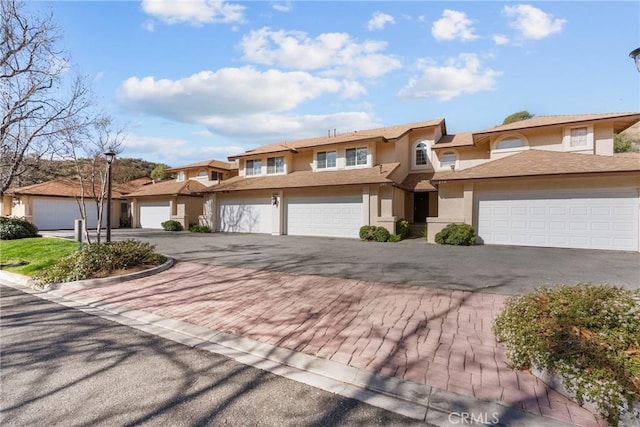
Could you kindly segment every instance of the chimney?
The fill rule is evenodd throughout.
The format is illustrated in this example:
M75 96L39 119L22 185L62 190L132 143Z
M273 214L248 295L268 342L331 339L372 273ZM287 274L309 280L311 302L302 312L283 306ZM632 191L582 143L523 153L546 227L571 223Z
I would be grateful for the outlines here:
M336 130L334 127L333 136L336 137Z
M331 131L329 128L328 133L328 138L331 138Z

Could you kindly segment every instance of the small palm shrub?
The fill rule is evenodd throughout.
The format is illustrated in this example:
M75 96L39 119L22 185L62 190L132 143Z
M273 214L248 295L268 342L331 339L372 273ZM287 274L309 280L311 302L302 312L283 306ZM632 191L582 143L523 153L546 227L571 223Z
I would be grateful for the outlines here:
M456 224L452 223L447 225L445 228L436 234L435 239L436 243L441 244L468 246L476 244L477 236L473 227L467 224Z
M404 219L399 219L396 225L396 229L397 235L399 235L402 239L406 239L410 234L410 224L408 220Z
M165 231L182 231L183 227L181 223L177 221L173 220L168 220L163 222L162 221L161 225Z
M533 366L551 373L560 375L567 389L575 395L579 405L587 402L595 405L611 425L617 425L621 414L639 417L639 412L633 409L634 402L640 401L640 290L628 290L607 285L578 284L574 286L543 287L525 295L509 298L501 314L495 320L493 329L499 341L505 342L510 365L516 369L527 369Z
M402 237L400 235L396 234L391 234L389 238L389 242L396 243L396 242L400 242L402 239Z
M62 258L50 268L34 277L35 284L42 286L51 283L60 283L108 276L112 271L128 269L134 267L150 267L162 264L166 259L163 255L156 253L152 244L130 239L129 240L100 244L86 244L82 249Z
M38 237L38 227L23 218L1 216L0 219L0 240L13 240L34 237Z
M189 232L200 233L211 233L211 228L207 226L203 225L191 225L189 228Z

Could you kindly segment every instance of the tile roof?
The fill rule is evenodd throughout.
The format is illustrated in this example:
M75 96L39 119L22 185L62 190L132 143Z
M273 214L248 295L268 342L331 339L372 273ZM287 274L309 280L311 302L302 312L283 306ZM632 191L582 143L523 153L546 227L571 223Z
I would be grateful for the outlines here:
M276 153L291 151L296 151L302 149L351 142L363 141L373 139L396 139L408 132L415 129L439 126L444 126L444 119L440 118L433 120L380 128L367 130L361 130L345 133L340 133L335 136L325 136L266 145L229 157L230 160L259 154Z
M314 172L310 171L295 171L285 175L260 176L247 178L243 177L235 177L208 188L206 192L238 191L316 187L371 184L388 183L394 183L388 176L401 164L397 163L375 165L371 168L363 168L333 171Z
M434 175L434 172L427 173L419 173L409 174L399 186L410 191L425 192L438 190L430 182Z
M179 182L175 180L171 180L159 182L147 185L132 193L126 195L127 198L132 197L157 196L168 195L193 195L194 193L198 193L207 188L208 187L196 180L189 179L184 181Z
M585 122L589 122L603 120L612 120L619 119L622 123L621 127L626 128L640 121L640 113L635 112L633 113L614 113L592 114L566 115L542 116L534 116L533 118L519 121L504 125L500 125L489 129L473 132L474 136L531 128ZM620 128L618 131L624 130Z
M60 179L7 190L5 194L20 196L20 195L37 196L64 197L80 197L81 191L80 181L76 179ZM85 181L84 197L93 197L90 184ZM122 197L122 194L112 186L112 198L118 199ZM96 193L100 193L100 185L95 185Z
M238 165L234 163L224 162L216 160L208 160L204 161L167 169L168 172L176 172L182 170L188 169L203 168L209 167L222 169L229 170L238 169Z
M431 182L476 179L518 177L592 173L633 172L640 172L640 153L624 153L607 156L573 153L556 152L543 150L528 150L466 169L450 172L437 172Z
M153 179L149 177L143 177L131 180L121 184L113 184L113 189L123 194L130 193L136 191L145 185L153 183Z
M449 148L465 146L474 146L473 136L473 132L466 132L462 133L443 135L441 139L434 144L432 148L436 149L441 148Z

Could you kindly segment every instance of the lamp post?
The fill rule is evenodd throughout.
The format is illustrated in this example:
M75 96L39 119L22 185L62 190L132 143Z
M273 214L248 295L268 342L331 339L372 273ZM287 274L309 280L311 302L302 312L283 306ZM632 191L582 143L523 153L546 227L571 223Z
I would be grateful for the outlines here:
M637 70L640 72L640 47L637 48L630 52L629 56L633 59L636 65Z
M104 152L107 164L107 201L106 234L106 242L109 243L111 242L111 207L112 189L111 166L113 161L115 157L115 153L111 151Z

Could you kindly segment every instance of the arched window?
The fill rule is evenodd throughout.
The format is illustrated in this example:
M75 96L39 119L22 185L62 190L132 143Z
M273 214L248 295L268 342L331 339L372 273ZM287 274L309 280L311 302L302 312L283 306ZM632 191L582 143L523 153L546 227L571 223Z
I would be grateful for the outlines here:
M200 170L199 172L198 170L197 177L207 177L208 175L207 171L205 170Z
M415 166L421 166L428 165L430 155L429 151L429 147L427 143L423 142L419 142L416 146L415 151Z

